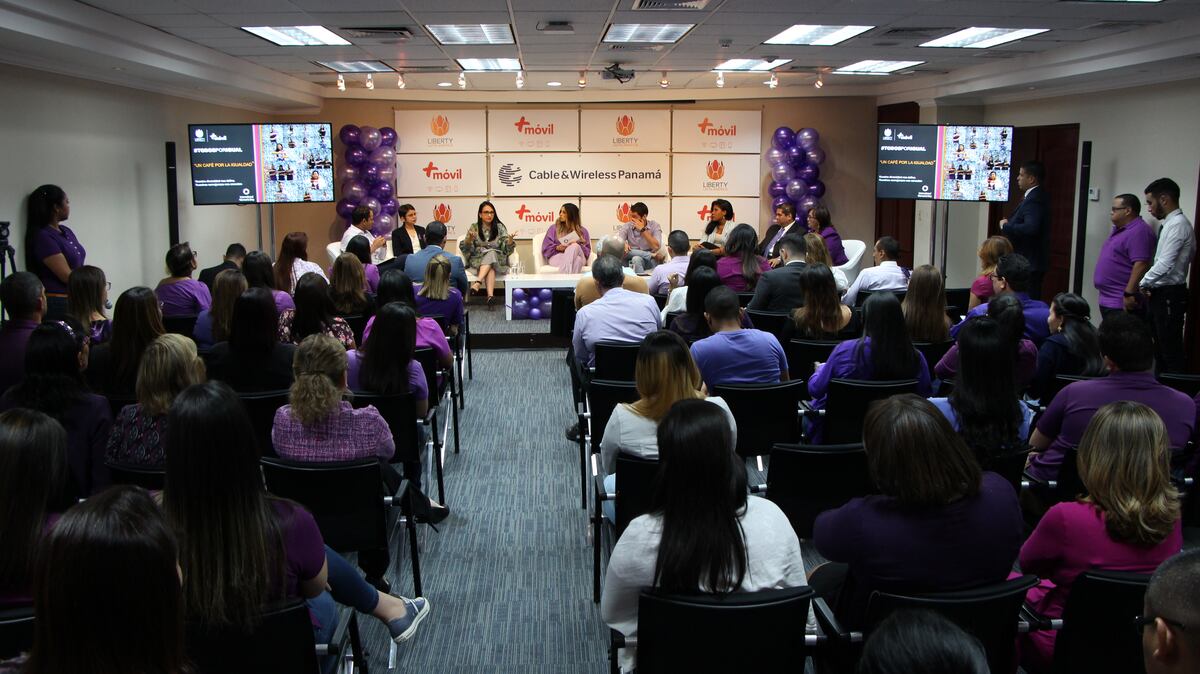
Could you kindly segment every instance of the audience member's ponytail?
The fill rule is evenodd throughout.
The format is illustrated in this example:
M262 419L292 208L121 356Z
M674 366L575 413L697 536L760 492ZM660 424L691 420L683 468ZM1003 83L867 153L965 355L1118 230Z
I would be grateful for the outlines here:
M40 268L41 260L36 259L35 248L36 235L55 218L55 209L63 204L66 197L65 193L59 186L48 184L39 187L28 196L26 209L27 215L25 242L25 261L27 270L34 270Z
M326 335L315 334L307 337L301 342L296 352L293 363L294 381L290 389L289 400L292 412L303 425L311 425L327 417L334 411L344 392L343 386L347 368L347 360L345 349L338 340Z
M1081 375L1088 376L1100 376L1108 373L1101 354L1097 330L1090 320L1090 306L1085 299L1074 293L1060 293L1052 300L1052 307L1055 313L1061 320L1061 331L1067 342L1069 351L1084 364Z

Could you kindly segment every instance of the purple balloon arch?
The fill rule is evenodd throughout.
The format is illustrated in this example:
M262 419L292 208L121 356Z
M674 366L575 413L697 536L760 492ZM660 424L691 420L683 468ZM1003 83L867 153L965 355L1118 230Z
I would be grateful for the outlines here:
M357 206L367 206L375 215L373 233L385 236L396 227L395 217L398 207L395 195L397 132L391 127L378 128L348 124L339 129L338 137L346 147L343 154L344 164L337 171L340 187L340 198L335 207L338 216L349 226L352 212Z
M798 129L780 127L773 132L771 146L763 153L772 179L767 191L772 200L772 208L789 203L793 205L799 219L805 218L808 212L820 204L820 199L826 194L826 187L820 178L821 173L820 166L826 159L825 151L819 146L820 136L816 129L806 127Z

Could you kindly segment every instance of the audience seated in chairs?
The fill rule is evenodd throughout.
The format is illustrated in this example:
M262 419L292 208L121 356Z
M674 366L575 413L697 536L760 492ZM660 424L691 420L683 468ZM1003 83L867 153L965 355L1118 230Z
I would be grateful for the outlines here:
M1200 640L1193 630L1188 630L1186 626L1200 624L1200 568L1200 550L1190 550L1176 555L1162 563L1152 576L1144 599L1144 613L1139 621L1142 631L1144 658L1147 674L1183 674L1200 670Z
M0 327L0 353L5 354L0 360L0 395L24 377L24 355L30 335L44 317L47 303L43 285L36 275L30 272L15 272L0 282L0 301L9 318Z
M717 256L709 250L701 249L691 252L686 272L683 276L668 277L668 282L670 289L666 305L660 313L664 322L668 313L685 311L686 306L687 288L692 281L693 274L698 267L708 267L716 271Z
M234 305L237 299L249 286L243 273L237 269L229 269L218 274L213 282L213 297L211 307L200 312L192 335L199 349L209 351L216 343L228 340L231 326Z
M166 256L166 265L170 275L159 282L155 290L162 307L162 314L167 317L196 315L202 310L211 307L211 295L207 286L191 278L197 267L196 254L187 242L171 246Z
M947 303L942 274L938 268L932 265L922 265L913 270L902 306L910 339L915 342L939 343L948 341L951 322L946 312Z
M446 228L444 224L435 220L427 225L425 231L425 244L422 249L408 256L405 261L404 271L414 283L424 284L426 269L432 259L438 255L444 255L451 265L450 284L460 292L464 297L468 291L468 285L463 260L458 256L444 251L443 247L446 237Z
M984 306L987 309L976 316L984 315L996 321L1015 355L1015 365L1018 388L1023 388L1028 385L1035 373L1039 348L1033 341L1023 336L1025 328L1025 317L1019 299L1009 293L997 297ZM952 345L934 367L934 375L944 381L954 381L959 365L959 348L957 343ZM960 330L967 320L955 327Z
M685 399L675 403L657 427L657 445L661 464L649 513L633 520L616 544L610 557L600 612L606 624L630 638L636 636L639 592L651 588L669 592L748 592L806 585L804 566L798 539L786 516L774 503L748 494L744 462L735 452L727 410L705 400ZM621 655L621 671L631 671L637 657L629 647Z
M787 360L778 339L770 333L755 329L742 327L743 313L739 308L737 295L728 286L720 286L709 292L704 301L704 315L713 334L692 344L691 352L705 384L709 387L725 384L758 383L774 383L790 379Z
M992 279L1001 257L1014 253L1011 242L1005 236L991 236L981 244L978 255L981 265L981 275L975 279L970 287L970 298L967 310L973 309L981 304L987 303L995 294Z
M808 232L804 237L807 252L805 258L806 265L822 264L829 268L834 278L837 291L840 298L848 290L849 282L844 271L833 264L831 256L826 246L825 240L819 234Z
M1054 387L1056 376L1063 375L1097 377L1107 373L1101 353L1096 329L1090 319L1090 306L1084 298L1072 293L1058 293L1051 302L1048 323L1051 334L1039 348L1036 370L1028 392L1032 398L1041 399Z
M61 424L42 412L17 407L0 414L0 501L0 588L0 610L33 604L32 582L39 543L54 526L61 514L72 502L69 493L67 435Z
M717 262L717 270L723 284L737 292L753 292L759 280L764 273L771 270L769 263L761 256L757 254L757 234L752 226L742 223L733 228L726 238L724 247L725 253Z
M667 298L672 288L670 281L671 276L675 275L681 284L685 278L691 262L688 253L690 246L690 241L686 232L682 230L673 230L667 235L666 246L670 259L654 267L648 282L648 292L653 295Z
M295 304L290 293L291 287L286 290L280 289L276 286L273 264L269 256L261 251L255 251L248 254L243 262L242 269L250 288L264 288L270 292L275 304L277 314L281 313L286 310L295 308Z
M1038 422L1029 444L1034 448L1027 471L1032 476L1042 481L1055 478L1065 450L1079 445L1094 414L1104 405L1118 401L1140 402L1152 408L1163 419L1172 450L1180 451L1192 436L1196 421L1196 405L1188 396L1156 381L1152 371L1154 363L1150 330L1145 321L1131 314L1118 314L1105 319L1099 330L1100 348L1109 372L1107 377L1073 383L1059 391Z
M198 356L195 344L188 338L174 334L166 334L159 337L147 347L140 364L137 385L137 403L123 407L115 419L107 441L105 459L109 462L151 467L162 467L165 461L163 444L165 440L167 413L176 396L186 388L205 381L205 366Z
M370 242L366 236L354 236L347 245L345 252L354 255L363 266L365 284L364 291L373 295L377 293L380 279L380 269L372 260L372 251Z
M992 460L1026 448L1033 415L1032 409L1021 402L1015 375L1015 362L1009 339L999 322L982 315L967 323L959 333L959 365L953 389L949 396L930 400L944 415L985 468L991 465Z
M112 333L112 325L105 312L105 306L108 300L108 283L102 269L89 265L83 265L72 270L68 278L68 314L88 332L90 344L94 346L109 341Z
M188 620L214 630L253 630L258 613L270 602L291 598L307 599L319 643L327 643L336 624L336 602L374 616L386 625L392 638L398 642L408 639L430 609L424 598L412 600L378 591L359 575L347 561L324 545L322 535L310 513L294 502L269 496L265 491L250 422L234 392L221 383L211 382L186 389L172 407L168 424L166 488L162 500L163 509L180 542L179 564L182 570L184 607ZM330 342L328 338L317 336L313 340Z
M35 602L34 647L22 669L19 662L0 663L0 671L29 674L124 672L188 673L184 650L178 553L175 539L164 521L163 512L146 492L134 487L118 486L94 496L67 511L46 536L34 575ZM106 606L103 619L80 607L79 598L85 595Z
M368 294L368 287L363 265L354 254L347 252L339 256L333 265L328 290L334 312L339 315L369 315L374 313L375 307L374 295Z
M457 335L461 331L464 319L464 296L458 289L451 286L451 263L443 253L430 259L425 271L425 279L415 298L418 311L424 316L439 315L443 317L449 335Z
M1049 306L1044 302L1030 298L1028 291L1032 272L1029 261L1022 255L1014 253L1000 258L992 277L994 296L1013 295L1019 300L1025 320L1024 336L1039 346L1050 334L1048 324ZM951 336L955 338L963 323L973 317L988 312L985 304L976 307L968 312L963 321L951 328Z
M871 632L866 641L855 674L990 674L986 651L978 640L946 618L931 610L898 610L883 620Z
M247 254L246 248L240 243L232 243L227 248L220 264L201 270L198 275L198 280L213 290L216 277L224 270L241 270L245 258Z
M899 241L889 236L883 236L876 242L873 251L873 256L876 266L863 269L858 274L854 282L845 293L843 300L850 307L856 306L857 295L860 290L903 290L907 288L911 270L899 266L898 262L901 252Z
M399 302L417 311L413 284L405 273L398 270L388 270L383 273L377 298L377 305L381 307L393 302ZM416 324L416 348L431 348L435 354L439 363L444 366L448 366L454 361L448 341L440 325L432 318L418 317ZM368 321L364 330L364 343L368 340L376 317L372 316Z
M277 338L278 320L275 303L269 290L261 287L251 287L240 295L234 304L228 341L216 343L208 356L208 373L210 378L222 381L238 392L276 391L289 388L293 380L292 363L296 346L280 343Z
M643 340L637 357L636 383L639 399L632 404L617 404L608 420L601 443L600 471L606 475L605 486L606 493L615 493L616 487L614 471L617 453L624 452L641 458L658 459L657 427L675 402L681 400L698 399L710 401L722 409L727 417L734 447L736 446L737 428L731 412L722 398L705 394L700 374L684 341L676 333L660 330L650 334ZM605 504L605 513L611 521L616 519L611 500Z
M160 304L154 292L150 288L138 286L126 290L119 296L114 309L112 340L90 350L87 377L91 389L109 396L133 397L140 360L143 352L150 343L166 332L162 319Z
M714 334L704 313L705 301L712 290L723 285L714 269L699 265L691 274L689 282L692 291L685 295L686 302L683 313L678 315L665 327L679 335L689 344ZM740 327L751 328L752 324L744 312L739 312ZM697 251L693 256L704 254Z
M661 327L661 320L657 304L648 294L633 292L621 287L625 276L620 259L612 255L604 254L597 259L592 268L592 273L600 293L600 298L579 310L577 314L572 338L574 357L583 367L594 366L594 343L602 341L640 342L645 336Z
M821 556L842 566L821 566L809 575L816 593L830 602L840 621L857 630L863 625L868 598L872 591L929 592L963 589L1005 580L1021 545L1023 525L1016 492L1002 476L981 470L971 451L932 404L915 394L903 394L874 404L865 418L863 439L871 477L881 494L853 499L844 506L819 515L814 526L814 541Z
M112 422L110 407L106 399L89 391L82 374L88 363L87 337L79 326L69 321L44 322L34 330L29 340L25 356L26 373L24 379L0 397L0 410L22 407L43 412L63 424L68 436L68 463L72 480L72 494L81 498L93 494L109 484L109 474L103 460L104 449Z
M574 295L574 303L576 311L598 299L601 295L592 270L584 273L576 285ZM639 276L630 267L622 267L624 275L621 287L625 290L641 293L648 293L648 286L647 281ZM624 244L621 239L613 236L603 238L599 244L599 255L611 255L620 259L624 254Z
M791 312L792 321L786 322L779 340L785 344L792 339L836 339L839 334L852 327L854 316L853 310L840 302L834 278L829 267L822 263L807 263L799 268L798 285L804 301L803 305Z
M294 294L299 280L308 273L314 273L325 279L325 273L319 264L309 261L307 252L308 236L303 232L291 232L285 236L281 244L279 257L275 262L273 268L275 287L286 292Z
M346 349L355 348L353 330L345 320L335 315L334 307L328 291L328 283L322 275L305 273L297 283L295 295L296 309L286 310L279 316L278 327L278 341L287 344L299 344L303 339L312 334L323 334L336 338Z
M799 280L806 265L804 260L807 248L802 235L786 235L776 245L780 262L778 266L762 275L754 290L754 297L746 307L750 309L775 312L789 312L803 305L806 299Z

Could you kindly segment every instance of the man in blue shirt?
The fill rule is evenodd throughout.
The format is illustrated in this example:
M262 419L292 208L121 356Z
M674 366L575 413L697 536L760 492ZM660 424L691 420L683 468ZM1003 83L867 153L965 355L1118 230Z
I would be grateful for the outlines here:
M1047 321L1049 314L1049 306L1044 302L1031 298L1028 291L1031 272L1030 262L1022 255L1014 253L1001 257L992 276L994 296L1009 293L1013 294L1020 300L1025 318L1025 326L1024 337L1039 345L1049 337L1049 327ZM968 312L963 321L952 327L950 331L951 337L955 338L964 323L972 318L987 313L987 303L977 306Z
M783 349L774 335L760 330L742 328L740 322L740 309L737 293L725 286L720 286L710 291L705 300L705 315L713 334L694 343L690 349L704 382L710 390L716 385L750 383L775 383L789 380L788 364Z
M423 283L425 270L430 260L438 254L442 254L449 259L451 266L451 283L466 298L468 291L468 282L463 261L459 256L446 252L442 247L445 241L447 231L444 224L435 220L426 226L425 236L426 246L419 251L406 257L404 269L405 273L409 276L413 283Z

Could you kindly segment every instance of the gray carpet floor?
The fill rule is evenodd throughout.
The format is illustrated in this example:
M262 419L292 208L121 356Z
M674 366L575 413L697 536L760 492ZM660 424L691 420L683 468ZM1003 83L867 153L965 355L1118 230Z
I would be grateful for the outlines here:
M412 639L399 647L397 669L412 672L606 672L607 631L591 598L591 560L586 513L579 505L577 448L563 437L563 429L572 421L569 379L562 350L475 351L474 378L465 386L466 406L461 418L461 454L448 449L445 467L446 501L453 511L437 532L420 527L420 559L424 593L431 603L431 612ZM386 672L388 648L387 631L377 620L361 617L372 672ZM408 596L413 592L407 546L393 566L393 592Z

